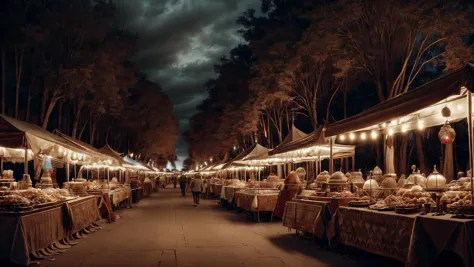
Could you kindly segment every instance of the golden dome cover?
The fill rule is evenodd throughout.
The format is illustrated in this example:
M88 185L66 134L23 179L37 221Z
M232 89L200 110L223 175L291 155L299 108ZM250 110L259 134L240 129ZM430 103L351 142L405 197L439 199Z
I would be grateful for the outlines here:
M426 184L426 189L429 190L436 190L445 189L446 187L446 179L443 175L438 172L435 164L434 168L433 173L428 176Z
M347 182L347 178L342 172L338 171L334 173L333 173L329 179L328 182L328 184L346 184Z
M317 177L316 180L317 183L328 183L328 181L330 177L329 173L326 171L321 172Z

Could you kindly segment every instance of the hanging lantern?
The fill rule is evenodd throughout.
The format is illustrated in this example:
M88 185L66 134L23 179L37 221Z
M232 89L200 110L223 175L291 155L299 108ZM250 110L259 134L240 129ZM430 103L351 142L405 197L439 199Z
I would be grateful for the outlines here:
M454 142L456 135L455 130L450 126L449 122L446 122L441 128L439 132L438 136L442 144L450 144Z

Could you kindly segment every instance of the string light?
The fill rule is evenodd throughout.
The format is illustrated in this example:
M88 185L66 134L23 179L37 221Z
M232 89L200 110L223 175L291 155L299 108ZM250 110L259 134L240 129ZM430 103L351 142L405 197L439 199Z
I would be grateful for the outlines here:
M355 135L352 133L350 133L349 136L350 140L353 140L351 141L355 140Z
M462 110L463 108L461 104L457 104L457 108L458 110Z
M364 140L366 140L366 133L362 133L361 135L361 139Z
M424 128L424 124L423 120L419 120L418 123L418 128L419 130L423 130Z
M343 141L345 140L345 135L340 135L339 138L342 142Z
M407 132L407 125L406 124L402 126L402 132L405 133Z
M386 128L387 124L388 123L383 122L385 123L382 123L382 128Z
M394 133L392 128L391 127L388 131L388 135L390 136L394 135L392 134Z
M396 120L392 120L391 123L392 127L393 126L397 124L397 121Z
M374 141L377 137L377 132L375 131L371 131L371 137Z

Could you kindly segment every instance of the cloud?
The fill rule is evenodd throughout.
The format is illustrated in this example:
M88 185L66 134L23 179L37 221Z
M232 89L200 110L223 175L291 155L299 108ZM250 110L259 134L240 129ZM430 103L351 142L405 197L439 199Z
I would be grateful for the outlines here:
M152 80L158 82L169 96L174 105L174 110L180 126L180 131L186 130L188 126L187 120L196 112L196 106L208 96L204 85L207 80L214 77L213 66L232 48L243 41L237 33L238 26L235 22L242 12L250 8L258 9L260 4L258 0L145 0L138 1L122 0L114 0L118 8L119 19L122 23L124 28L136 33L139 38L139 51L134 59L138 68ZM178 142L176 150L180 159L187 156L187 146L181 137Z

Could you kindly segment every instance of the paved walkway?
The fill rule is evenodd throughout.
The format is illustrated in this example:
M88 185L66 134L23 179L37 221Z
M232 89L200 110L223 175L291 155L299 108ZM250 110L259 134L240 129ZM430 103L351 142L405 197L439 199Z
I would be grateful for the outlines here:
M394 263L365 255L355 254L341 255L319 248L312 242L297 237L278 222L267 222L255 223L244 215L221 208L215 200L202 200L198 207L192 206L192 196L181 197L178 189L166 188L135 205L134 208L118 211L121 218L113 224L102 223L103 229L82 240L66 252L56 257L54 261L41 261L42 266L60 267L75 266L85 267L98 266L145 266L162 267L175 266L232 267L267 266L272 267L289 266L293 267L324 266L387 266Z

